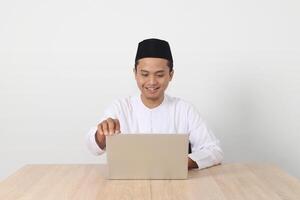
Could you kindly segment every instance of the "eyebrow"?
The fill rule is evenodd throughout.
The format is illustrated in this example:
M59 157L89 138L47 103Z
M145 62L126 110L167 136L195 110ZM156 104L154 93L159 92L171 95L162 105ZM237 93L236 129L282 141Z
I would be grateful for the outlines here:
M164 73L166 71L164 70L160 70L153 73L157 74L160 73ZM149 73L149 71L145 70L141 70L142 73Z

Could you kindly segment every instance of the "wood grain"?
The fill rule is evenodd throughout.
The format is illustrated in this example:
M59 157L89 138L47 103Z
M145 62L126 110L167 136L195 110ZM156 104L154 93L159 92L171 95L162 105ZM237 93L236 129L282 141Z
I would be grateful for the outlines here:
M7 200L59 200L64 199L81 200L92 200L96 199L107 200L134 199L145 200L151 200L186 199L184 200L195 199L234 200L238 199L253 200L300 200L300 181L294 177L290 176L276 166L264 164L235 164L225 164L202 170L190 170L188 180L106 180L106 174L107 170L105 165L29 165L25 166L9 177L0 183L0 199Z

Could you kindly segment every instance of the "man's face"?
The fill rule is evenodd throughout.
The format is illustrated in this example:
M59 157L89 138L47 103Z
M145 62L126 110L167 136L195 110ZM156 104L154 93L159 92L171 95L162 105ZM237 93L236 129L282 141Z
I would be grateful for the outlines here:
M135 78L137 82L137 84L144 98L153 101L158 100L162 98L167 87L172 78L173 74L173 70L171 73L169 67L167 66L168 62L166 59L158 58L143 58L139 60L138 59L138 64L135 73Z

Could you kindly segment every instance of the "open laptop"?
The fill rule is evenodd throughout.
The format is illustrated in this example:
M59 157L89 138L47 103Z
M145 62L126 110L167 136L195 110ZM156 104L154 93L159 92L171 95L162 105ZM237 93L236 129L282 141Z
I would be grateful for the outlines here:
M108 178L111 179L186 179L188 171L188 134L118 134L120 135L106 136L106 145L108 168Z

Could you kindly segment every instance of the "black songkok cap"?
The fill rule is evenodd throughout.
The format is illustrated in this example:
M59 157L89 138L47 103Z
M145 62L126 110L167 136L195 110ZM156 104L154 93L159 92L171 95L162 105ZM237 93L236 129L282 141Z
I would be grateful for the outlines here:
M166 59L172 62L173 62L173 60L170 47L168 42L163 40L152 38L153 39L148 39L141 41L138 45L137 53L136 56L135 61L139 60L139 59L147 57L162 58Z

